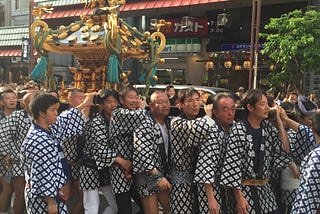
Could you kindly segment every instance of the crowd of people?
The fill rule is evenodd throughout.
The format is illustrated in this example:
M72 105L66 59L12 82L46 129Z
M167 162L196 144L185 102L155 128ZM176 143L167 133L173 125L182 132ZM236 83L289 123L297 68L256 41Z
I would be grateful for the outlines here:
M138 213L153 214L163 213L182 214L283 213L320 213L320 152L318 144L320 140L320 112L318 108L317 101L299 94L297 90L290 91L286 98L275 97L273 90L264 91L257 89L250 89L245 92L243 86L235 93L220 93L208 96L191 87L181 90L176 94L173 86L168 86L165 91L157 90L151 94L149 103L142 99L135 88L129 85L119 90L108 89L86 94L80 89L71 89L68 95L68 106L60 104L58 92L52 91L45 92L35 84L23 89L23 96L19 96L11 87L1 87L0 134L0 213L99 213L100 196L106 197L107 205L103 213L117 214L133 214L132 201L139 207ZM180 116L169 116L171 105L178 106L181 112ZM205 116L199 114L201 108L205 109ZM236 111L244 112L236 119Z

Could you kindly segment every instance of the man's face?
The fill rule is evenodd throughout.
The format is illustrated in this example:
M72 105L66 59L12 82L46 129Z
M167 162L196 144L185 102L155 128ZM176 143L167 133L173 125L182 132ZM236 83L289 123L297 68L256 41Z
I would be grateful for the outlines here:
M295 94L290 94L288 99L290 103L295 104L297 103L298 99L297 95Z
M167 92L170 98L174 96L175 94L175 89L173 88L169 88Z
M213 112L216 118L221 124L223 126L227 126L232 124L234 120L236 109L235 103L233 99L229 97L224 97L226 98L221 98L218 103L218 105L214 110L213 108Z
M195 93L193 93L193 94L185 99L184 103L181 104L181 108L183 112L188 118L189 119L195 119L199 113L201 104L201 100L199 94Z
M267 99L265 95L262 95L261 100L256 103L255 103L254 107L249 109L250 113L251 114L252 114L257 118L262 119L260 120L266 119L268 118L268 114L270 107L269 107Z
M6 109L15 109L17 104L17 97L15 93L4 93L3 95L2 93L2 98L3 108Z
M136 110L139 106L139 97L135 90L131 90L127 92L124 98L122 97L120 97L120 101L123 106L124 107L130 110Z
M79 91L76 91L73 93L74 94L70 96L68 102L69 100L70 107L75 107L79 105L83 102L85 98L85 94L84 93Z
M153 102L149 104L151 111L152 115L157 116L163 117L163 118L169 115L170 109L170 104L168 96L164 93L157 93L159 94L155 94L155 96Z
M43 115L45 121L48 126L56 122L58 114L58 111L60 104L58 103L51 105L46 111Z
M103 103L102 108L104 111L106 113L110 115L111 115L112 111L116 109L118 105L119 104L117 99L113 96L110 96L106 98Z

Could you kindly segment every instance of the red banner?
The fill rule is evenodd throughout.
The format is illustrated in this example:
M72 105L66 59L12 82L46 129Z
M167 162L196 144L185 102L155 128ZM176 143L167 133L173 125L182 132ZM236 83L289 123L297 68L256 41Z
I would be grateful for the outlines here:
M183 26L182 19L165 19L166 21L171 22L171 26L165 30L163 30L163 33L167 36L204 36L208 35L208 19L206 18L195 18L190 22L189 22L187 26Z

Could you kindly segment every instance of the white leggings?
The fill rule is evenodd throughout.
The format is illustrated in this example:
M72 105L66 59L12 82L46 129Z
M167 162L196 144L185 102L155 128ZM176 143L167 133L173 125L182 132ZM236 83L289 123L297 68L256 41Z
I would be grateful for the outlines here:
M103 187L102 187L97 190L85 190L83 191L84 201L84 206L85 214L98 214L99 206L99 191L103 193L104 196L107 201L108 205L105 209L103 213L104 214L117 214L118 209L117 206L114 194L112 193L112 189L111 185Z

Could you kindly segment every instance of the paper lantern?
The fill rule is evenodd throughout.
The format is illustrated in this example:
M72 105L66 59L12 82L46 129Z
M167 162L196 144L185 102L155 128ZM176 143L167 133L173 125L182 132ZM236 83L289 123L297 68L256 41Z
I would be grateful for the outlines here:
M225 61L224 63L224 67L229 69L230 68L232 67L232 62L230 61Z
M244 61L243 66L245 69L249 69L250 67L250 61Z

